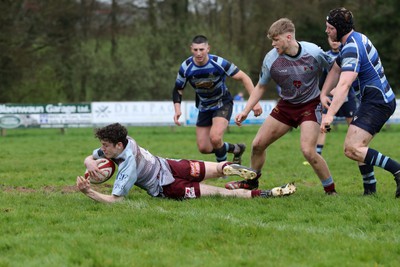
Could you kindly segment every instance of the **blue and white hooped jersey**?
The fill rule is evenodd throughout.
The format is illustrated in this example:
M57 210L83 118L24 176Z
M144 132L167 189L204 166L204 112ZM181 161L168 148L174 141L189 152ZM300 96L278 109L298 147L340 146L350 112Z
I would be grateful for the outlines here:
M334 60L329 56L318 46L312 43L301 41L299 44L299 53L294 57L284 54L280 56L275 48L274 48L268 52L264 59L259 80L259 84L266 85L272 78L281 89L279 94L281 98L295 104L307 102L318 97L320 93L319 84L319 79L324 67L329 70Z
M349 99L353 99L357 96L356 95L355 91L353 87L350 87L347 98L346 98L345 102L349 101L347 100ZM321 90L324 82L329 71L329 69L325 69L323 73L323 77L321 77L319 86ZM334 60L336 59L340 52L335 52L331 50L326 51L326 53Z
M378 103L387 103L393 100L395 96L386 78L380 58L376 49L368 38L363 34L354 31L350 34L336 59L336 63L340 66L342 72L347 71L357 72L358 76L352 85L362 101L368 100L368 102Z
M197 66L194 62L192 56L185 60L181 65L176 78L175 87L178 90L183 90L188 81L195 90L196 94L196 99L198 99L197 107L200 111L215 110L220 108L225 103L232 101L232 97L225 83L226 76L233 76L240 71L237 66L221 57L209 54L209 60L204 66Z

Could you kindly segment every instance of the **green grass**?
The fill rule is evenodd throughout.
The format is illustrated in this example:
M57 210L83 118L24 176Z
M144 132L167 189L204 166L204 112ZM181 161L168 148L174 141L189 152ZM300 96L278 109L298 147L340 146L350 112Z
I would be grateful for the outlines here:
M30 129L7 130L7 136L0 136L0 237L0 266L256 266L398 266L400 260L399 199L394 198L395 184L390 174L376 167L375 171L378 181L378 195L371 197L363 197L361 178L356 164L343 156L342 149L346 127L341 126L328 136L323 154L329 165L339 192L337 197L325 196L321 185L310 166L304 165L299 144L299 130L294 130L279 140L269 149L260 184L260 188L269 188L294 180L299 190L290 197L271 199L244 199L213 197L184 201L165 200L152 198L145 192L135 187L124 202L111 205L97 203L75 190L75 176L84 173L83 159L100 143L94 138L92 129L68 129L63 136L58 129ZM194 127L129 127L129 133L140 145L157 155L173 158L186 158L214 160L214 155L202 155L197 151ZM399 126L392 126L378 134L371 147L400 161L400 151L396 148L400 141ZM246 143L249 147L244 156L244 164L249 165L251 142L258 129L257 125L238 128L233 125L225 136L226 141ZM96 188L107 194L111 192L112 180ZM229 180L218 179L207 183L222 186Z

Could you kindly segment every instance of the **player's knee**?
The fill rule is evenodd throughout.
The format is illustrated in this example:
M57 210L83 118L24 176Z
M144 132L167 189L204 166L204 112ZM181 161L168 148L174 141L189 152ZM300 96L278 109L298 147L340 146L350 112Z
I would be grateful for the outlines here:
M209 154L210 152L205 149L199 148L199 152L203 154Z
M258 145L259 144L254 144L253 142L252 147L252 152L253 156L255 153L256 155L259 154L264 153L264 152L266 149L266 147Z
M209 149L204 147L199 147L199 152L203 154L208 154L212 153L212 150Z
M210 141L214 148L219 148L222 141L222 140L221 136L217 135L211 135L210 137Z
M198 149L200 153L204 154L208 154L212 153L213 149L208 146L200 144L198 144Z
M355 160L357 160L357 148L354 146L349 145L345 145L344 151L344 155L349 158Z
M317 154L315 150L315 148L304 148L302 147L301 149L302 153L305 158L306 159L310 162L314 161L316 156L317 156Z

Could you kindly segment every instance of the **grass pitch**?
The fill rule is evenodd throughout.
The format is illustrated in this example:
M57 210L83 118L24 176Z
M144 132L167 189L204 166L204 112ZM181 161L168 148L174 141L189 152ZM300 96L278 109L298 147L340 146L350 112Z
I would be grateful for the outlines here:
M92 129L68 129L63 136L57 129L7 130L7 136L0 136L1 155L0 174L0 266L231 266L398 266L400 260L399 199L394 199L395 185L392 175L375 167L378 184L378 195L368 197L362 196L362 181L356 164L343 156L342 149L346 126L340 126L328 135L323 154L332 172L339 194L335 197L325 196L321 184L309 165L304 165L299 144L299 130L294 130L279 140L269 149L259 188L270 188L294 180L299 190L290 197L271 199L246 199L211 197L185 201L164 200L152 198L138 188L131 191L126 201L111 205L96 203L76 190L75 185L76 176L84 173L83 159L100 145L94 137ZM137 140L140 145L157 155L172 158L185 158L214 160L214 155L201 155L196 148L195 127L129 127L129 134ZM370 146L400 161L398 125L384 129L376 138ZM257 126L231 127L225 137L226 142L246 142L248 149L243 156L243 165L249 165L251 141L258 130ZM111 192L112 179L107 183L97 186L97 190L107 193ZM222 186L229 180L218 179L207 183Z

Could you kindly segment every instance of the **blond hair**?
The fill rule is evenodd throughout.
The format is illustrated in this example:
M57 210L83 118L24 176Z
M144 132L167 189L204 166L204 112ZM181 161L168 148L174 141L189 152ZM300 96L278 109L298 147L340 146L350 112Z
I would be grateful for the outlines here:
M295 28L294 24L290 19L286 18L281 18L273 23L270 27L268 31L267 36L270 40L271 39L279 35L286 33L292 33L294 36L295 32Z

